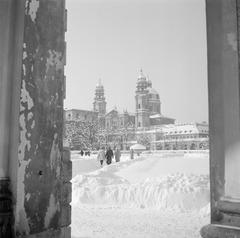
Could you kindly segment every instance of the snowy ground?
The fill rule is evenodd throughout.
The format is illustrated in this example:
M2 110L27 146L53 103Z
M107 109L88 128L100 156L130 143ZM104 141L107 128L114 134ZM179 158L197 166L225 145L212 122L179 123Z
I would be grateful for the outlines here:
M197 153L185 154L181 152L177 153L159 154L146 154L131 160L127 156L123 156L120 163L114 164L100 168L95 156L81 158L78 153L72 153L73 169L73 178L72 182L73 186L72 213L72 237L77 238L142 238L168 237L171 238L200 238L199 231L204 224L209 223L209 192L208 169L208 154L204 153Z

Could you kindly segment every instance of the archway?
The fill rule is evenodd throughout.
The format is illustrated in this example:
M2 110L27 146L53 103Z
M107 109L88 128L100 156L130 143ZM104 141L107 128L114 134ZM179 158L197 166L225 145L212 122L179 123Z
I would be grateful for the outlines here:
M72 35L69 35L68 42L72 47L75 41L78 45L82 45L79 43L85 41L84 48L80 50L82 57L78 57L78 60L74 62L72 61L77 55L77 48L69 47L68 54L69 55L73 55L72 60L70 56L69 57L68 61L71 66L76 62L78 62L76 79L84 86L84 91L89 93L81 93L85 97L78 101L79 108L85 106L87 110L92 111L92 101L95 105L99 103L102 105L100 101L93 99L94 93L99 97L103 95L107 104L111 104L111 100L115 99L117 103L112 107L106 109L107 115L107 127L110 128L113 123L110 119L112 114L116 119L116 109L115 105L119 106L124 105L124 109L135 115L137 114L136 126L135 130L137 131L135 138L129 140L131 146L137 142L146 146L150 145L150 151L145 151L142 156L140 155L136 160L128 161L127 155L130 152L122 151L122 156L123 160L126 159L125 164L120 162L119 166L118 168L113 162L111 167L104 167L104 171L106 171L106 177L102 178L101 175L105 175L96 169L95 174L87 175L83 173L80 174L83 182L82 184L77 178L73 178L73 197L74 201L73 206L72 229L74 237L81 236L85 231L90 233L84 234L90 236L94 226L89 227L84 219L84 224L76 222L81 215L82 222L85 216L87 221L91 224L95 224L97 215L92 213L91 217L96 218L95 220L86 215L89 210L92 211L90 206L94 206L94 200L99 207L99 217L102 217L101 221L97 222L96 226L102 226L98 235L102 235L107 231L107 227L117 227L117 219L112 218L117 215L123 206L129 206L131 203L136 209L138 213L141 209L147 211L151 203L150 201L152 196L148 194L146 201L143 197L144 191L138 193L140 194L138 198L135 192L131 190L132 183L131 181L127 184L123 182L129 181L127 176L130 175L126 172L124 178L119 170L120 165L127 170L129 167L134 168L134 165L138 164L137 159L141 159L143 165L147 161L143 158L149 158L149 164L145 170L142 164L142 173L146 174L146 171L155 168L156 171L163 171L165 159L170 169L172 167L176 168L176 164L180 163L178 169L185 167L188 168L188 164L186 162L185 157L198 157L186 151L180 151L178 145L183 144L183 149L188 150L192 141L194 141L192 136L197 131L190 125L184 126L184 122L180 129L168 129L166 125L166 131L155 130L153 127L152 131L157 133L147 133L150 131L145 127L152 122L157 128L159 122L166 123L172 122L170 118L163 117L160 115L156 115L149 119L146 112L146 100L143 96L141 99L141 95L145 90L145 86L152 86L152 90L149 89L150 93L149 98L152 104L149 104L149 110L153 110L158 111L158 107L155 109L156 104L158 106L158 100L162 100L161 111L163 115L167 107L167 101L174 99L175 102L183 102L179 104L178 109L182 108L182 110L186 108L196 108L195 105L200 107L193 113L188 113L195 116L201 109L201 102L195 104L191 106L183 104L187 101L190 102L198 98L196 88L200 89L195 84L198 70L197 66L192 66L197 70L192 74L190 82L184 86L184 87L178 83L181 82L180 78L184 80L185 77L182 76L182 72L191 68L190 64L199 60L197 56L193 56L195 60L182 60L182 58L175 64L175 60L181 55L189 55L191 51L199 48L198 46L191 50L189 48L184 50L184 53L176 53L180 51L175 48L175 44L171 43L177 36L167 38L168 33L172 36L172 32L180 31L179 35L183 36L184 40L181 37L180 41L181 43L185 42L180 49L186 47L187 43L191 39L198 34L200 27L202 28L201 23L197 26L193 27L195 29L194 34L183 34L183 27L174 27L175 20L169 28L173 30L170 32L163 31L160 33L152 32L153 29L162 29L157 26L154 28L157 22L163 22L163 30L167 21L163 19L162 21L157 21L158 15L163 15L162 9L165 4L171 6L170 11L171 15L166 17L169 21L173 20L175 14L178 14L176 9L182 9L185 2L180 4L179 3L174 4L169 1L165 3L153 1L148 2L144 1L130 3L125 7L126 1L118 1L114 3L105 4L106 2L99 4L94 1L94 3L82 3L79 0L78 3L73 4L74 6L72 13L75 17L74 18L69 15L68 21L72 30ZM132 62L136 64L141 61L145 64L145 60L140 60L146 58L146 59L151 55L150 59L159 59L157 60L147 60L153 65L149 65L150 71L154 72L157 69L159 69L157 74L149 72L149 80L145 80L148 69L145 69L145 65L141 65L142 70L134 69ZM164 77L159 77L167 66L159 67L159 65L164 65L168 59L171 63L171 69L174 65L176 66L176 70L179 74L172 77L168 76L175 72L174 70L168 70ZM70 82L74 69L71 69L68 75L69 92L71 90L69 98L73 95L75 90L79 94L77 83L72 83ZM101 207L108 207L109 205L120 208L113 214L107 214L112 219L107 219L104 215L103 209L100 210ZM185 19L189 17L179 17L180 20L184 19L186 27L190 21L189 27L192 28L194 21L191 20L195 20L195 16L190 20ZM150 45L156 45L155 52L159 52L157 56L153 51L151 54L144 55L144 52L150 50ZM109 174L112 174L113 170L119 172L113 173L113 177L115 178L120 176L122 180L109 180ZM160 148L156 145L160 141L163 146L163 150L158 152L154 151L155 147ZM174 87L170 86L166 88L167 81L172 79L175 82ZM144 186L141 187L138 179L137 182L135 180L136 191L143 189ZM164 161L162 167L158 164L159 167L155 166L157 158ZM126 231L126 229L120 230L116 229L110 232L118 232L115 236L121 236L122 231ZM161 56L166 54L162 53L166 50L161 48L166 48L170 47L163 61L161 60ZM144 12L143 17L137 18L134 19L135 14L138 15L140 11ZM141 29L141 23L144 27L148 22L148 20L144 21L144 19L149 19L150 23L146 29ZM163 46L160 42L166 37L169 41ZM94 28L95 24L99 24L104 18L104 23L97 28ZM139 22L140 26L138 25L129 29L128 25L132 26L135 22ZM83 164L83 160L77 159L73 163ZM96 200L96 194L92 191L101 191L101 193ZM132 217L131 210L129 208L129 213L124 215L127 217ZM150 16L149 12L149 8L152 8L154 17ZM94 178L98 182L94 183L89 181L93 179L92 176L96 176ZM89 66L86 62L92 62L91 66L91 70L88 70ZM134 175L136 170L131 171L131 176L138 178ZM78 29L82 29L80 38L78 35ZM104 8L111 8L109 12L105 12ZM79 21L75 20L81 15L82 15L82 19ZM139 49L135 49L135 45L142 45ZM127 195L125 191L132 191L131 195ZM149 36L155 36L155 39L149 40ZM109 181L105 184L102 184L98 181ZM128 230L132 227L133 223L129 223ZM105 49L101 55L97 53L103 49ZM190 63L187 66L182 62L187 61ZM129 109L132 102L134 104L133 109ZM205 79L206 83L206 76L202 75L201 80ZM101 77L101 83L98 83L98 77ZM113 188L114 192L109 191L110 186ZM206 52L206 49L201 48L201 52ZM117 109L118 114L122 114L121 110ZM185 102L186 94L192 99L188 98ZM125 98L128 98L128 102L124 104ZM121 200L120 196L125 197L126 195L126 199ZM156 86L160 80L162 85ZM164 95L164 91L168 91L168 95ZM197 164L194 163L193 167L198 168ZM132 19L126 24L126 19ZM88 28L87 22L92 22ZM125 43L129 50L126 52ZM119 57L115 58L112 54L113 53ZM146 9L140 7L145 4ZM116 99L117 98L122 98L121 102ZM165 202L158 202L159 206ZM198 230L202 226L198 223ZM88 45L92 45L93 48L88 48ZM205 33L205 29L201 35L202 37ZM78 152L73 152L75 157ZM71 14L71 8L69 8L69 14ZM121 61L125 55L125 61ZM67 106L69 110L71 110L71 106ZM176 161L170 159L176 157ZM176 176L174 175L174 181L176 182ZM150 186L150 182L144 183ZM138 236L133 232L132 236ZM137 10L138 13L135 13L137 8L142 10ZM194 159L189 161L193 164ZM179 181L184 179L180 176ZM204 13L204 6L202 9L202 13ZM156 94L157 89L160 96ZM132 221L137 221L137 217L136 219L132 219ZM95 185L90 187L87 184ZM121 14L122 14L126 17L122 18ZM115 23L115 28L111 25ZM145 36L144 32L149 32ZM137 71L133 75L132 71ZM126 78L130 79L126 83ZM152 137L150 142L148 137ZM207 163L207 159L203 159L206 163ZM152 202L155 206L157 202ZM81 22L81 24L76 24L77 22ZM135 39L133 45L132 39ZM203 65L201 62L197 65ZM108 80L111 79L111 85ZM125 82L125 88L122 87ZM90 162L94 161L94 156L93 158ZM181 164L179 161L180 156L180 161L183 160ZM163 3L162 7L158 7ZM132 10L129 15L130 8ZM117 21L115 17L119 17ZM205 20L203 25L205 28ZM137 36L139 32L141 36ZM204 42L206 43L206 39L204 38ZM175 42L177 46L179 42ZM172 98L168 98L170 94ZM88 101L89 105L85 105ZM204 134L204 130L200 135ZM148 136L140 136L144 134ZM85 194L88 198L84 198ZM131 39L128 39L130 34ZM114 51L109 50L114 48ZM101 64L101 69L98 68ZM174 78L178 79L178 81L173 79ZM71 87L74 86L74 91ZM113 132L109 131L110 135ZM137 137L142 137L141 140ZM76 185L81 183L81 186ZM142 201L141 204L137 201ZM109 211L106 208L104 211ZM145 42L152 42L150 44ZM136 53L138 57L134 56ZM172 165L169 164L171 160ZM121 224L121 217L119 222ZM184 91L188 88L187 92ZM204 100L207 102L206 97ZM203 181L206 182L207 178ZM186 1L190 4L190 1ZM81 8L78 8L80 4ZM178 4L178 7L174 6ZM201 19L205 19L205 15L204 17ZM191 94L194 94L192 98ZM175 169L173 173L176 173ZM148 225L148 222L144 223ZM81 226L81 229L77 228ZM193 44L191 41L190 45ZM128 32L127 34L123 32ZM71 44L71 39L73 43ZM143 42L147 44L144 45ZM96 209L96 214L98 210ZM144 216L144 221L146 221ZM178 69L178 65L180 65Z
M64 29L64 1L59 0L23 1L12 1L1 1L0 16L2 21L0 27L7 34L1 34L0 51L5 57L1 57L1 90L6 90L7 93L1 93L1 118L1 132L4 132L4 139L0 141L1 196L4 206L0 207L9 210L0 211L1 219L5 220L5 224L9 224L11 215L9 202L13 199L15 222L24 222L13 226L13 231L18 236L23 234L27 237L37 234L43 236L70 237L69 220L70 207L68 205L70 199L69 176L67 172L71 166L69 162L69 153L60 146L59 152L63 155L61 159L61 174L65 179L60 186L55 184L62 200L58 203L55 196L48 193L50 199L46 199L45 189L52 182L60 181L56 179L49 179L51 166L60 165L53 155L57 145L61 144L61 137L55 136L56 128L61 136L62 127L58 119L62 117L62 106L55 104L58 100L50 100L51 104L44 104L45 100L39 100L43 104L32 110L32 97L35 104L42 94L48 94L54 98L56 89L63 89L64 79L62 72L63 64L58 61L64 54L64 47L61 43L61 54L57 51L53 54L52 50L57 46L59 42L63 43ZM236 199L238 190L234 191L230 188L231 182L229 159L228 148L238 140L239 113L231 113L239 111L238 62L238 26L239 20L238 16L239 6L238 1L209 1L207 3L209 66L210 123L212 144L210 146L212 179L211 184L212 202L211 219L217 226L212 225L202 230L203 237L216 237L239 236L239 230L234 228L239 225L238 216L238 203ZM29 140L32 135L36 139L43 132L38 142L43 152L47 147L48 153L44 153L35 160L36 153L29 151ZM48 63L48 73L33 78L29 74L34 68L34 74L42 70L43 62ZM31 118L47 116L48 120L42 120L43 124L32 124ZM41 77L50 83L42 87L33 87L37 81ZM35 197L39 200L40 207L30 206ZM23 115L29 119L29 126L24 127ZM234 167L238 162L239 156L232 156ZM26 113L19 114L19 103L25 109ZM35 184L25 182L25 180L30 175ZM55 90L51 85L56 77L58 79ZM24 150L19 152L18 148L19 138ZM41 211L39 217L33 216L39 207ZM43 163L38 162L44 159L50 167L46 168ZM42 185L37 187L39 196L34 196L37 184ZM63 93L57 96L61 104L63 97ZM8 191L9 177L12 197ZM31 129L33 134L26 134L26 130ZM48 81L44 76L54 76ZM31 52L34 46L38 48L35 52ZM41 182L48 177L47 184ZM47 47L39 51L40 46ZM22 54L22 50L27 53L31 55ZM55 40L60 37L57 45ZM37 60L41 53L43 57ZM33 88L38 92L33 94ZM231 195L227 200L225 195ZM37 166L31 167L32 162ZM25 79L25 72L29 75ZM8 146L3 146L7 141ZM54 37L48 38L49 34ZM33 56L34 58L26 59ZM43 130L46 126L47 130ZM59 224L55 219L59 220Z

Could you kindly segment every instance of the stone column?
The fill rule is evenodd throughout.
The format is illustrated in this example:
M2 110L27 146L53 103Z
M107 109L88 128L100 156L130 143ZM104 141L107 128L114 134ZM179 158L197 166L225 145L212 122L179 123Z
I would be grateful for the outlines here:
M12 196L14 184L13 181L13 177L16 177L16 172L13 167L17 168L17 158L13 156L13 151L17 152L17 147L18 139L17 135L13 136L18 126L19 96L20 80L21 58L23 35L23 29L24 1L8 0L2 0L0 3L0 56L0 113L0 162L0 237L12 237ZM14 166L12 166L12 161L14 161Z
M10 114L11 96L10 89L11 85L11 81L9 75L9 70L8 65L10 56L9 52L10 48L9 47L11 22L11 16L10 18L11 10L11 6L10 2L6 1L1 1L0 10L0 28L1 32L0 37L0 84L0 131L1 136L0 139L0 178L8 178L8 157L9 135L9 126L10 128L9 122Z
M7 235L11 236L11 194L9 190L9 178L8 174L9 154L9 136L10 126L9 122L11 105L11 95L10 91L11 85L11 80L8 66L10 59L10 47L9 43L11 36L11 3L7 1L0 1L0 32L1 30L0 39L0 97L0 156L0 215L0 237L6 237Z
M239 0L206 0L207 26L208 56L208 75L209 97L209 116L210 138L210 177L211 211L211 224L202 228L201 232L202 238L228 238L232 237L236 238L240 238L240 178L239 174L240 158L240 102L239 61L239 41L240 37L239 32L239 27L240 23L239 16Z
M15 168L12 161L16 178L13 183L14 212L15 216L14 223L14 237L29 238L35 237L70 238L70 221L71 208L69 204L71 196L71 185L69 182L71 175L71 163L63 148L63 116L64 82L65 51L66 45L65 41L66 21L65 0L15 0L24 3L24 7L22 11L24 19L22 51L21 73L17 76L20 80L20 96L18 102L18 132L16 138L18 139L17 148L12 153L16 152Z

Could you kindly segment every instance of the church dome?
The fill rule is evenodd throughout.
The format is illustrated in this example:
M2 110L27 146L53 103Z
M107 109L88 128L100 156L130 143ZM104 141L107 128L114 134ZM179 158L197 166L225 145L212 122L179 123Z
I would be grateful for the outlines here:
M137 91L142 91L146 90L146 89L148 86L148 81L146 80L146 76L144 75L142 70L141 69L140 74L138 77L137 84Z
M101 79L99 79L99 81L97 85L96 86L96 91L104 91L104 88L101 82Z
M148 85L148 87L150 87L151 89L152 85L152 81L148 79L147 81Z
M147 90L148 90L148 94L150 98L150 99L159 100L160 100L159 93L154 89L150 87L148 87Z
M138 77L138 81L146 81L146 77L143 73L142 69L141 68L140 73Z
M159 93L154 89L149 87L147 90L148 90L149 94L155 95L159 95Z

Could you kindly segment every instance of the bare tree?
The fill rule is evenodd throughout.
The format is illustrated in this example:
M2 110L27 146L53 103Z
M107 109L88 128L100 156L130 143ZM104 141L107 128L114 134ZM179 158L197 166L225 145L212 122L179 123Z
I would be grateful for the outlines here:
M96 148L98 144L98 125L96 121L91 122L85 121L68 121L70 122L66 122L65 127L66 132L65 133L65 138L69 143L71 148L72 147L78 149L87 149L91 150L96 149Z
M146 146L147 149L150 149L151 141L151 136L147 134L141 134L137 136L137 141L138 143L143 145Z

